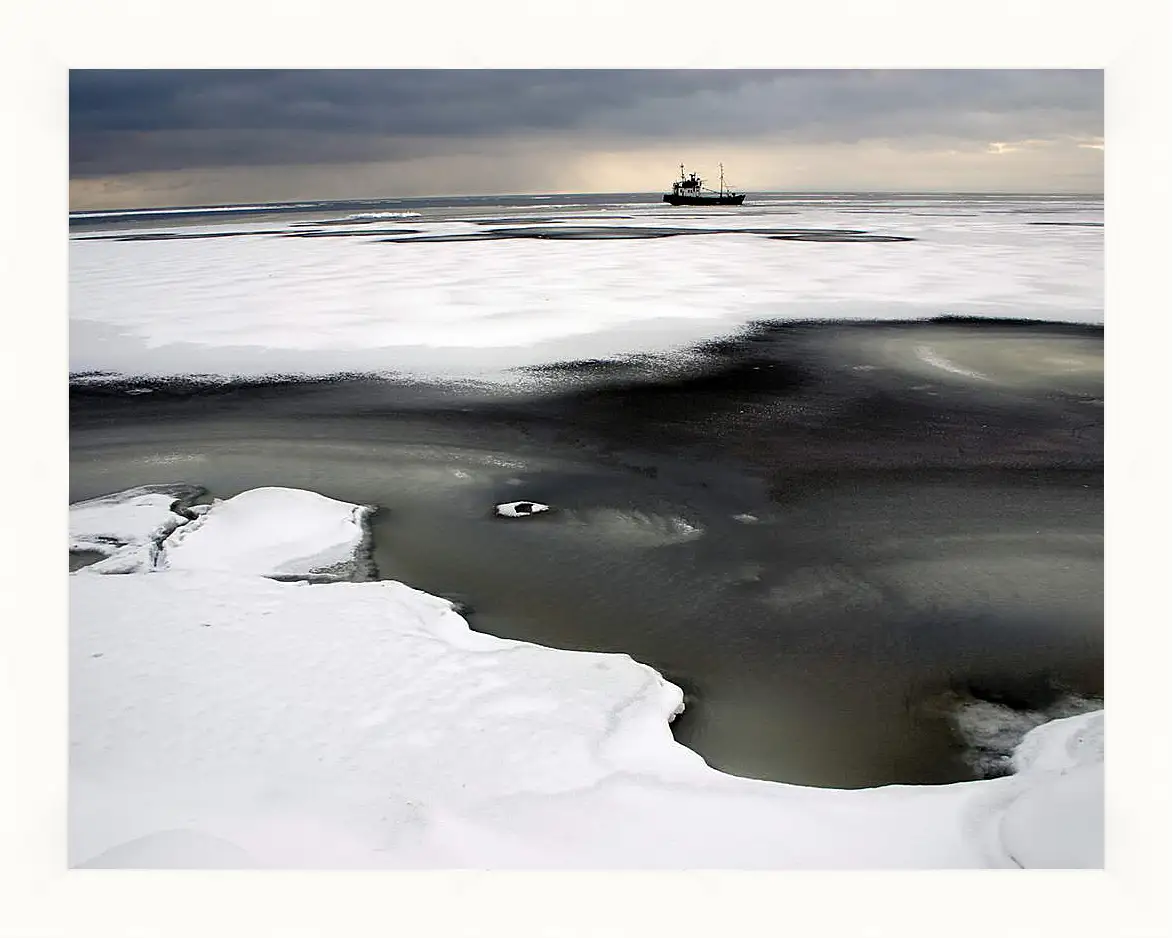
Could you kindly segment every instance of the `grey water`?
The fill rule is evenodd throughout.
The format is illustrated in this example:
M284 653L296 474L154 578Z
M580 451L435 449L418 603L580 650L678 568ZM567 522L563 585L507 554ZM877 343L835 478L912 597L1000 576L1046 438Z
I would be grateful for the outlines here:
M473 629L557 647L628 653L685 688L687 709L673 727L678 739L718 768L742 775L833 787L946 782L975 777L974 760L955 718L958 704L976 700L1036 712L1067 696L1094 697L1103 693L1102 372L1067 388L941 387L933 403L868 372L849 378L824 364L842 344L841 331L868 337L879 326L827 327L783 331L727 350L725 360L692 378L581 386L531 401L473 399L455 390L353 380L176 390L165 385L71 389L70 501L150 482L198 482L218 498L263 485L293 486L380 508L373 521L374 560L379 574L464 603ZM523 497L555 506L550 514L512 522L492 517L493 504ZM1102 346L1102 335L1022 326L1024 340ZM768 360L778 369L748 383L747 363ZM953 325L951 342L963 343L967 330Z
M660 193L632 192L628 193L583 193L456 196L287 202L247 206L212 206L114 211L76 212L69 216L70 231L79 235L91 230L265 221L302 223L310 225L355 223L349 216L376 213L411 213L421 221L476 220L493 221L498 215L513 223L546 221L585 211L604 211L618 218L626 209L641 213L651 209L664 209ZM832 208L857 214L971 214L976 206L984 213L1032 215L1043 211L1046 215L1081 212L1091 203L1102 205L1102 200L1079 195L1000 193L874 193L754 192L740 214L762 211L775 215L812 208ZM689 217L687 210L672 210L673 217Z

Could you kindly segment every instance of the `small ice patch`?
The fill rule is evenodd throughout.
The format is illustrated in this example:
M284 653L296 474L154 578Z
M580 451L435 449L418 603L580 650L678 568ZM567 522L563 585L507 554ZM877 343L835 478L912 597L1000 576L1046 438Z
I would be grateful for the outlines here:
M914 350L917 357L922 361L936 368L972 379L984 381L991 381L989 377L980 373L963 368L948 360L938 355L928 345L917 345Z
M370 212L350 214L345 217L345 220L358 220L369 219L373 220L382 219L407 218L421 217L421 213L412 211L386 211L384 212Z
M523 470L527 467L524 463L500 457L487 455L480 458L483 465L499 468L517 470Z
M495 511L496 516L512 518L527 517L550 510L549 506L541 503L526 501L517 501L495 505Z
M155 454L155 455L144 457L141 462L151 465L170 465L178 463L183 463L202 462L206 461L206 457L200 454Z

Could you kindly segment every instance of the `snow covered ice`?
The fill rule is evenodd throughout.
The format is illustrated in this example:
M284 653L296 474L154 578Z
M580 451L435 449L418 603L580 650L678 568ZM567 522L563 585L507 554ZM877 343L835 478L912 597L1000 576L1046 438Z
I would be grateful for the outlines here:
M106 555L95 567L102 572L136 572L152 569L157 562L159 548L164 537L189 519L173 510L180 497L198 492L194 486L142 486L111 495L79 502L70 507L70 529L69 550L79 552L87 551Z
M1103 865L1103 712L1054 721L1032 730L1016 749L1013 776L951 785L825 790L738 778L718 772L672 738L668 723L682 708L681 690L629 656L556 650L472 632L450 603L396 582L279 582L269 576L334 567L361 552L363 507L289 489L257 489L213 505L193 519L172 509L177 498L154 486L71 506L71 544L121 544L154 557L123 576L104 575L100 564L71 574L69 859L74 867L692 868L1095 867Z
M70 243L70 371L163 377L190 374L243 377L356 373L517 382L516 369L572 360L679 352L763 319L917 319L947 314L1088 322L1103 322L1102 204L945 202L896 207L879 203L864 215L844 205L769 204L708 218L670 213L646 205L624 208L624 220L604 210L560 215L577 229L720 229L723 233L644 239L441 241L437 238L492 236L490 229L471 220L351 216L353 231L328 223L241 222L75 236ZM780 240L751 232L773 225L802 230L867 231L870 236L912 238L891 244ZM1050 227L1028 221L1054 217L1064 222ZM517 229L517 220L503 218L497 229ZM410 235L412 243L387 243Z
M363 522L370 508L344 503L313 493L268 487L246 491L216 506L170 536L164 544L158 563L164 568L182 570L220 570L247 573L294 576L327 572L352 562L365 537Z

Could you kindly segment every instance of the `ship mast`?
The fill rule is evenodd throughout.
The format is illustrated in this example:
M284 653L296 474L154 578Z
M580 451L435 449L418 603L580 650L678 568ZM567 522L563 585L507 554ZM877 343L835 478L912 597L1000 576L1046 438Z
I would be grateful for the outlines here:
M720 195L723 196L724 192L723 164L719 162L720 174Z

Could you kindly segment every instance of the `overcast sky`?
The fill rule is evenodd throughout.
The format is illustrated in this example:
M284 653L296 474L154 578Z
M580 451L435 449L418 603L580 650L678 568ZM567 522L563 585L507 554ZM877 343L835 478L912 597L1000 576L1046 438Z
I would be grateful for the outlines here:
M445 194L657 191L667 187L681 162L715 180L717 162L724 162L728 181L743 190L857 191L861 190L1101 192L1103 167L1103 73L1089 70L890 71L598 70L229 71L74 70L70 74L71 209L213 204L302 199L383 198Z

